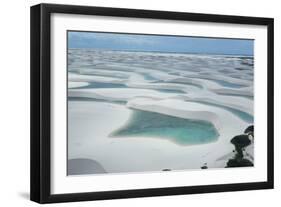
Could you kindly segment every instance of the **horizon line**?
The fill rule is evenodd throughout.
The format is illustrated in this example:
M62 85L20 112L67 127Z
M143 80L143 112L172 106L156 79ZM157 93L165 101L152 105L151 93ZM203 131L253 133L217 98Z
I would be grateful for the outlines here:
M193 54L210 55L226 55L241 56L254 57L254 54L247 54L229 53L211 53L205 52L207 53L195 52L183 52L169 51L151 50L143 50L125 49L112 49L102 48L84 47L67 47L67 49L89 49L98 50L113 51L130 52L144 52L165 53L185 54Z

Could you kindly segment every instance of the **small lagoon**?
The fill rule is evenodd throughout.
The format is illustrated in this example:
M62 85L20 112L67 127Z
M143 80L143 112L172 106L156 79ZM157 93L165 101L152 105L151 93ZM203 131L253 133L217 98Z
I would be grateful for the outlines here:
M81 87L79 88L126 88L128 87L124 84L120 83L114 83L98 82L89 82L89 85Z
M254 117L250 114L240 110L227 106L221 104L217 104L204 101L193 101L189 100L188 102L193 102L207 105L216 107L224 109L232 113L241 119L249 123L253 123L254 119Z
M133 110L133 113L131 117L128 121L126 125L118 129L110 134L111 137L147 137L167 139L177 144L184 145L188 145L203 144L213 142L218 139L219 134L213 124L206 121L192 120L175 117L158 113L139 110Z
M97 89L98 88L136 88L136 89L140 87L134 87L128 86L125 84L119 83L115 83L97 82L89 82L89 84L85 86L78 87L76 87L80 89L93 88ZM149 87L145 89L160 91L158 92L171 93L177 93L184 94L185 92L179 89L168 89L162 88L164 89L153 88L149 88Z
M239 84L238 84L223 80L216 79L206 78L200 78L202 77L198 78L198 79L202 79L212 81L224 87L231 88L242 88L247 86Z

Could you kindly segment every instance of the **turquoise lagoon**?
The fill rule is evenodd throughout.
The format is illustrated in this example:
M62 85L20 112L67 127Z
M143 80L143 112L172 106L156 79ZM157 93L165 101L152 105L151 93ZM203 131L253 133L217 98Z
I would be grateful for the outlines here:
M230 112L238 117L243 120L249 123L253 123L254 119L254 117L250 114L240 110L227 106L221 104L217 104L204 101L199 101L189 100L186 102L193 102L203 104L210 106L214 106L215 107L224 109Z
M167 139L177 144L184 145L204 144L205 143L215 142L218 138L219 134L213 124L206 121L193 120L180 118L162 114L154 112L150 112L139 110L133 110L131 117L125 125L110 134L111 137L143 137L160 138Z

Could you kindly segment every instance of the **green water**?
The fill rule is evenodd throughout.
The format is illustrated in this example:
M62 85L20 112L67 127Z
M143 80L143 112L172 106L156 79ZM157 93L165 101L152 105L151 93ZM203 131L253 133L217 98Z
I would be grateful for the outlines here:
M80 89L93 88L138 88L136 87L128 87L127 85L120 83L112 83L96 82L90 82L88 85L84 86L76 87ZM146 89L154 90L166 93L179 93L184 94L185 92L181 90L177 89L158 89L152 88L148 88Z
M194 101L191 100L187 102L193 102L207 105L216 107L224 109L230 112L238 117L243 120L249 123L253 123L254 119L254 117L250 114L240 110L223 105L219 104L211 103L204 101Z
M238 84L229 82L224 80L220 80L207 78L197 78L200 79L209 80L217 83L222 86L232 88L241 88L246 86L244 85Z
M192 120L175 117L153 112L149 112L138 110L133 110L133 114L125 126L122 127L111 133L110 137L151 137L158 138L167 139L173 142L181 145L185 145L202 144L217 141L219 134L215 128L211 123L204 121Z
M253 95L248 95L238 94L234 94L222 93L218 93L218 94L226 96L233 96L245 98L251 100L255 99L254 98Z
M218 83L222 86L233 88L241 88L246 86L244 85L237 84L222 80L212 80Z
M149 74L147 73L141 73L141 76L142 74L145 79L145 80L152 81L158 80Z
M121 105L125 105L127 102L128 101L116 100L110 100L112 101L104 99L99 99L87 97L68 97L67 100L70 101L88 101L97 102L108 103L112 103Z
M175 89L153 89L159 91L159 92L170 93L174 93L177 94L175 93L185 94L185 92L181 90Z
M113 83L97 82L90 82L89 85L80 87L81 88L126 88L128 87L124 84L120 83Z

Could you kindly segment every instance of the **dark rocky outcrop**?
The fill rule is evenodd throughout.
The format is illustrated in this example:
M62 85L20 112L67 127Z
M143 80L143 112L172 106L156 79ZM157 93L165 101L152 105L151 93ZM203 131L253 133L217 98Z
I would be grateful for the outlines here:
M247 134L254 136L254 127L255 126L251 125L249 126L245 129L244 133Z
M248 139L248 135L238 135L231 139L231 143L235 146L236 153L237 151L236 157L244 158L243 157L243 149L247 146L251 144L251 142L249 138Z
M208 169L207 164L208 163L204 163L204 165L200 168L203 169Z
M253 166L253 164L250 160L246 159L242 159L244 158L240 159L234 158L235 159L231 159L227 162L227 166L225 167L246 167Z
M244 151L245 151L245 147L249 146L251 144L251 140L249 138L250 134L253 138L254 136L254 127L255 126L251 125L247 127L244 132L245 134L238 135L232 138L230 142L235 146L235 150L234 151L235 155L233 158L229 159L226 165L226 167L246 167L253 166L253 163L249 160L244 158L243 150Z

